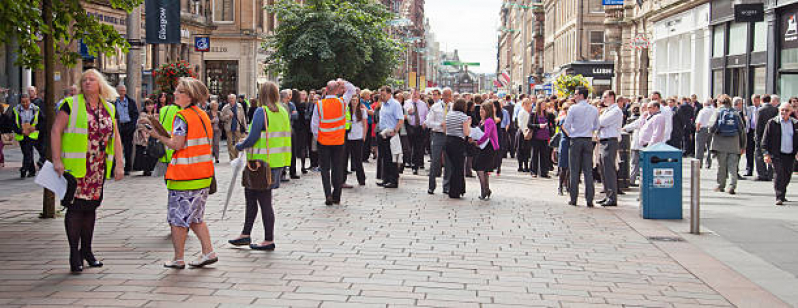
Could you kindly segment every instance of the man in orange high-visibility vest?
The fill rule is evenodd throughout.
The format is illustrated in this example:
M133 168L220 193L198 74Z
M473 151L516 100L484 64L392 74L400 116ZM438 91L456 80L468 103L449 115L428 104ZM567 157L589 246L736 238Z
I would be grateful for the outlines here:
M311 131L317 139L318 157L325 197L325 205L340 204L341 192L344 179L344 171L346 123L346 106L352 96L356 91L355 87L350 83L341 79L334 81L329 81L326 88L327 95L316 103L311 120ZM339 98L342 93L343 97Z

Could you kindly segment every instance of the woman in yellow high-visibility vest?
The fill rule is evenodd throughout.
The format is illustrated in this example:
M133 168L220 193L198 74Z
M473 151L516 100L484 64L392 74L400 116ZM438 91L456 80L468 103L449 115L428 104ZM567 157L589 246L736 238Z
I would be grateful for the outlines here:
M286 167L290 166L291 156L291 129L288 111L279 102L280 93L276 83L267 82L260 87L258 107L254 113L248 136L240 143L235 146L238 151L243 151L247 148L247 161L257 160L268 163L271 169L272 185L264 190L245 186L245 197L246 201L245 220L243 230L240 236L227 242L233 245L238 246L248 245L253 250L275 250L273 233L274 229L275 217L272 205L272 190L279 188L281 175ZM260 243L253 243L250 235L258 210L258 204L260 207L265 236Z
M93 69L89 69L80 77L80 94L65 99L61 105L55 119L51 134L52 163L56 172L76 181L76 188L73 196L66 196L60 203L68 209L65 218L65 226L70 248L70 267L73 274L82 272L84 259L90 267L100 267L104 264L95 258L91 246L96 216L96 209L100 206L103 196L103 185L106 178L110 178L115 159L117 163L114 172L114 179L120 181L124 175L122 160L122 146L115 118L115 107L111 102L119 95L106 81L102 74Z

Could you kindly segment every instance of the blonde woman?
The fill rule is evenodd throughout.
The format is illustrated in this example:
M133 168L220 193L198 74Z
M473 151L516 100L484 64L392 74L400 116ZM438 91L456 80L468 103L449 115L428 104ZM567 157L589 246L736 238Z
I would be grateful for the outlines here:
M103 186L106 179L111 177L114 160L122 162L122 145L115 118L115 109L112 103L118 95L115 89L109 85L101 73L93 69L89 69L80 76L80 93L73 97L67 97L61 105L54 122L51 134L51 146L54 170L67 177L70 182L73 178L77 184L73 198L65 197L61 204L68 210L65 216L65 226L70 248L70 268L73 275L82 272L84 259L90 267L102 267L103 263L97 260L91 248L96 217L96 210L101 204L103 196ZM118 181L124 177L124 167L122 163L117 163L113 171L114 178Z
M198 107L199 103L205 101L209 95L207 87L195 78L184 77L179 79L174 95L174 103L181 108L174 120L171 137L162 136L155 130L150 130L150 135L175 151L168 165L165 177L168 191L168 211L167 220L171 228L172 240L175 254L173 260L165 264L164 267L176 269L185 269L184 254L185 242L190 228L196 234L201 243L202 253L198 259L188 264L193 267L202 267L217 262L218 258L213 249L209 231L203 217L214 174L211 141L213 137L212 123L207 114Z

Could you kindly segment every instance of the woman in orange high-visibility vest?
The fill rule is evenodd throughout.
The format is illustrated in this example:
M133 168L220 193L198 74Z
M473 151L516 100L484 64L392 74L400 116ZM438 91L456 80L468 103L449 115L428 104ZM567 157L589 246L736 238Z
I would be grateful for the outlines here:
M168 165L165 177L168 191L168 211L167 220L171 227L172 240L175 252L173 260L163 265L168 268L179 269L185 268L184 255L185 242L190 228L196 234L201 243L202 253L198 259L188 264L193 267L201 267L217 262L218 258L213 249L208 227L203 219L205 207L214 173L212 149L213 130L211 121L207 114L196 105L210 97L207 87L195 78L180 78L174 94L176 104L182 108L175 118L171 137L160 136L155 130L150 130L151 135L175 151Z

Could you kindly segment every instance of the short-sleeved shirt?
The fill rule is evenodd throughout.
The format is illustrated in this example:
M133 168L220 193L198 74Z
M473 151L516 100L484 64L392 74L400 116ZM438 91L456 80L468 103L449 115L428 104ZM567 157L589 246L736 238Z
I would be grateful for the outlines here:
M91 105L87 103L88 141L88 147L86 157L86 176L77 180L77 188L75 194L75 198L86 200L101 200L106 169L106 158L105 147L110 140L114 133L114 122L107 110L98 104L98 109L91 109ZM69 104L62 104L60 110L70 115L71 111Z
M347 140L362 140L365 133L363 128L362 121L357 121L357 118L354 114L352 117L352 123L351 128L347 136ZM362 114L362 119L367 119L368 115L366 110L361 110Z
M463 123L469 119L469 116L464 113L460 111L449 111L446 116L446 136L452 136L459 137L465 139L465 135L463 129Z
M175 117L173 124L173 129L172 133L173 135L182 136L186 136L187 134L187 123L180 117Z
M386 129L394 129L398 123L398 121L404 119L404 110L401 104L397 101L391 98L387 103L383 103L380 109L379 118L378 131L380 132Z

